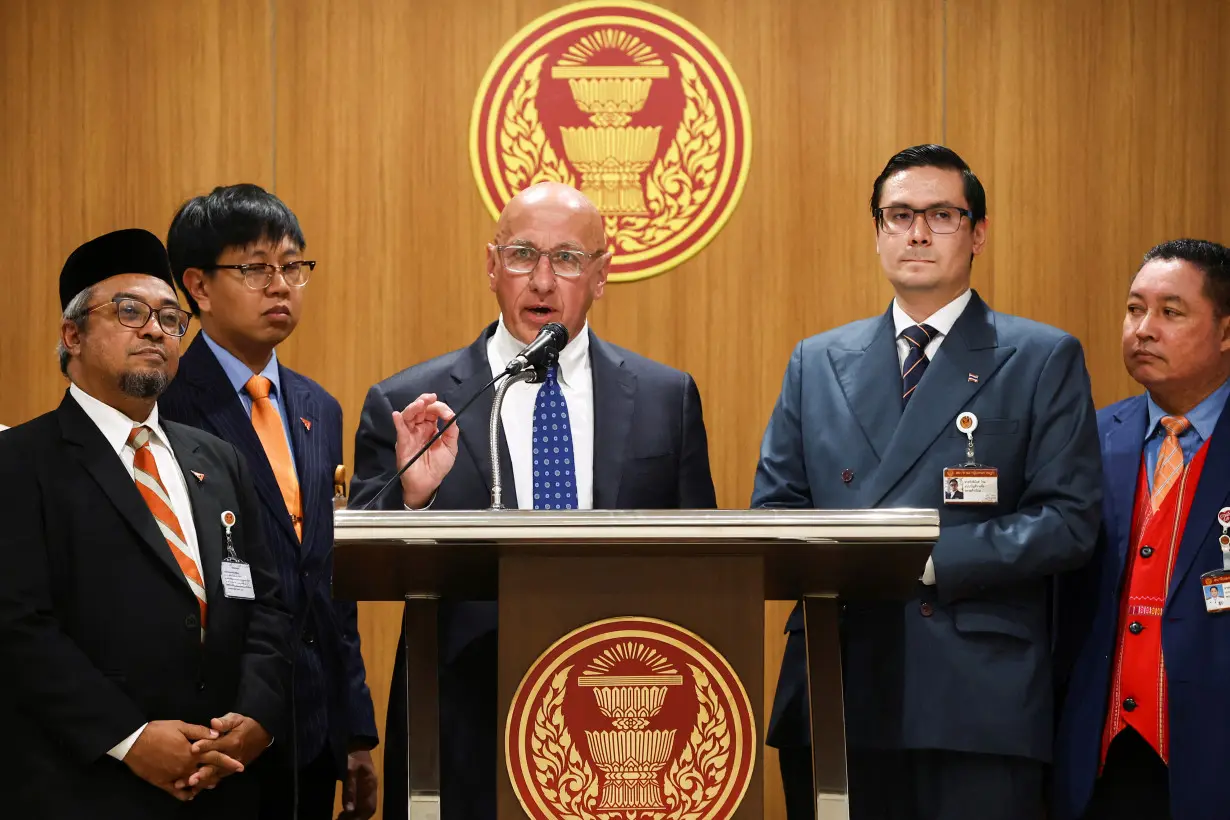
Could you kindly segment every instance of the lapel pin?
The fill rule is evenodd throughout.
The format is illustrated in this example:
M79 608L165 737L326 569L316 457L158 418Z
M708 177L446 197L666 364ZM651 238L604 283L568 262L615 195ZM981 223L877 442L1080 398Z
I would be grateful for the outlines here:
M198 483L203 483L206 477L205 474L195 471L191 471L192 475L194 476Z
M301 417L300 420L305 428L305 430L310 432L311 426L311 422L309 419Z
M978 383L979 379L978 375L974 373L968 373L968 383Z
M848 469L844 469L841 474L841 478L844 483L849 484L854 479L854 474L852 470Z

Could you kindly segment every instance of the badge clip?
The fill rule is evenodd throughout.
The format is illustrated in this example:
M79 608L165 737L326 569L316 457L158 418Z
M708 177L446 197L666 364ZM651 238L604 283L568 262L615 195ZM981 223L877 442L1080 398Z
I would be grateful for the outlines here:
M233 545L232 529L237 520L235 515L232 511L228 510L222 513L221 517L221 521L225 531L226 546L230 559L238 558Z
M976 459L973 434L978 426L978 418L974 413L966 411L958 416L955 423L957 431L967 437L965 459L963 464L947 468L943 472L943 500L946 505L984 504L998 504L998 470L978 463Z

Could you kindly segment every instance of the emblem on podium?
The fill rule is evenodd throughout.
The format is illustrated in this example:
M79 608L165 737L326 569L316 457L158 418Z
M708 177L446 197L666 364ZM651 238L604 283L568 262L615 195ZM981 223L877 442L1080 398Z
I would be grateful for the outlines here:
M535 20L511 38L492 62L477 93L470 126L471 161L478 187L493 217L520 190L539 181L559 181L581 189L602 212L613 255L611 281L635 280L663 273L701 251L726 224L741 195L750 164L751 131L746 100L736 75L721 52L699 29L676 15L648 3L624 1L569 4Z
M510 707L505 734L505 759L514 790L529 817L539 820L721 820L732 816L745 794L755 763L758 742L750 699L730 664L700 637L672 623L641 617L625 617L590 623L559 640L540 657L524 677Z

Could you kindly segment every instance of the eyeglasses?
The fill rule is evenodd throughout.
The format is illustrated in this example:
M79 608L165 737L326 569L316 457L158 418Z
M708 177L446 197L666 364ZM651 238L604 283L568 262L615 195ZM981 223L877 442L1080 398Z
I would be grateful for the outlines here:
M972 211L952 206L938 206L925 209L917 209L901 206L895 206L886 208L876 208L876 218L879 225L887 234L905 234L911 229L918 214L923 214L926 223L932 232L938 234L953 234L959 229L963 217L973 220Z
M505 268L511 273L528 274L534 271L544 252L527 243L514 245L496 245L495 247ZM558 249L547 254L551 268L557 276L573 278L580 276L588 262L602 255L606 251L598 251L589 253L571 249Z
M240 271L247 287L254 290L265 290L273 280L274 273L280 271L286 284L292 287L302 287L307 283L311 273L316 265L315 261L300 260L289 262L284 265L278 265L263 263L228 265L214 265L211 269L227 269Z
M187 331L191 315L182 309L168 306L155 309L145 302L129 297L117 297L108 302L88 309L87 314L114 304L116 311L116 317L120 324L126 327L138 329L144 328L153 314L157 314L159 326L164 333L171 336L182 337Z

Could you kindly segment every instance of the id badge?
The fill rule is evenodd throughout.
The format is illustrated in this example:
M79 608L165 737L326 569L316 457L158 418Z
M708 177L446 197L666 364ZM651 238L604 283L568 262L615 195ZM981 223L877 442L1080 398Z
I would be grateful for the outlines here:
M977 418L972 412L964 412L959 415L956 421L957 430L967 436L966 463L943 469L943 497L945 505L978 504L998 504L998 472L997 468L979 464L975 457L973 433L979 423Z
M1202 594L1207 613L1215 614L1230 610L1230 571L1223 569L1205 573L1201 576Z
M222 561L221 576L225 597L229 599L254 600L255 598L250 566L242 560L228 557Z
M254 600L255 596L250 567L247 563L238 557L233 545L232 530L237 520L235 514L228 509L221 516L228 555L222 562L220 575L225 597L229 599Z

